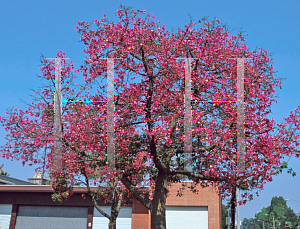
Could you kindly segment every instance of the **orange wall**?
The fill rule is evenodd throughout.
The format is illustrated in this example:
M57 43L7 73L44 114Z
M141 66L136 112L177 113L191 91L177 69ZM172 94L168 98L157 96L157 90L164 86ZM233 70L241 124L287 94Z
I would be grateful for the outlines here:
M190 191L188 187L185 188L181 197L177 196L178 190L182 187L182 183L177 183L169 187L169 191L166 203L166 206L208 206L208 223L209 229L221 229L221 201L220 197L217 193L217 188L212 185L212 184L208 187L202 188L199 186L197 186L198 194ZM150 229L150 211L145 207L138 201L134 199L132 207L132 229ZM187 186L191 183L187 182Z
M132 210L132 224L131 228L134 229L150 229L151 227L151 218L150 211L142 204L137 200L135 199L133 199Z

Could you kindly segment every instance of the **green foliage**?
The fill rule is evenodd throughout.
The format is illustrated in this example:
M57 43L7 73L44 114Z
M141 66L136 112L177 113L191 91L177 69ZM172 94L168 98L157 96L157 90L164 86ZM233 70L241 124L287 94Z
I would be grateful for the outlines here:
M277 167L274 168L278 170L277 171L276 175L280 174L285 169L287 169L287 173L292 175L293 177L296 176L296 171L295 173L291 167L289 169L288 166L288 162L284 161L283 161L281 166Z
M242 228L248 229L253 228L262 228L263 223L262 222L263 220L265 224L265 228L273 228L273 218L274 216L275 228L298 228L297 226L300 219L299 214L297 218L297 216L291 208L286 205L286 201L283 197L279 196L281 197L274 196L271 201L271 205L267 207L264 207L259 213L255 214L255 217L250 219L244 218L242 222Z
M1 170L1 175L8 176L10 176L10 174L6 173L8 172L2 171Z
M50 183L52 183L53 193L51 197L53 201L57 201L61 203L71 196L72 194L72 188L70 185L70 183L66 175L67 174L59 173L61 174L57 174L53 181ZM52 176L54 174L53 172Z
M222 229L224 229L228 227L226 226L228 221L228 214L227 212L228 206L227 206L223 204L222 204L221 208L222 216Z

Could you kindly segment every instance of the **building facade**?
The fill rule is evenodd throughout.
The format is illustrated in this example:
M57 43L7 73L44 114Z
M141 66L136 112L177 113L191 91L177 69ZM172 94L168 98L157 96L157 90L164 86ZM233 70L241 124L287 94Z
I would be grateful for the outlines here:
M51 200L52 187L47 185L30 185L0 185L0 229L24 229L28 228L32 229L37 228L45 229L49 228L64 228L80 229L84 228L91 229L104 229L108 228L108 219L103 216L95 209L91 200L87 194L84 199L81 195L87 193L85 188L81 187L74 187L74 195L62 203ZM178 192L182 186L181 182L170 186L166 204L166 220L168 229L181 229L187 226L194 229L221 229L221 201L220 197L217 193L217 188L212 184L204 188L198 187L198 193L191 192L187 187L182 193L184 195L178 195ZM117 229L150 229L150 211L138 201L133 199L130 205L121 208L117 221ZM105 205L100 200L99 204L103 206L104 211L110 214L110 207Z

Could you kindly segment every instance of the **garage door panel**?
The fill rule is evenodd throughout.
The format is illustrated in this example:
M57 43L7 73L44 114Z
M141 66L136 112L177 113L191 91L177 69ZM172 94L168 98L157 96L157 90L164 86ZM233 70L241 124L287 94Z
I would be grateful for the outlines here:
M16 229L20 228L25 229L39 229L37 228L44 229L55 229L76 228L81 229L86 228L87 224L86 219L84 223L83 220L75 218L63 218L55 217L57 218L49 217L30 217L22 216L17 218L17 220Z
M16 229L25 229L29 228L36 229L51 229L55 228L57 229L70 228L79 229L86 228L87 222L87 207L61 207L39 206L19 206L17 218L16 223Z
M87 208L85 207L60 207L54 206L56 207L50 206L19 206L18 212L18 216L24 216L45 217L68 217L72 218L72 217L76 216L76 218L86 218L87 216Z
M12 205L7 205L1 204L0 207L0 228L3 229L9 229L10 222L12 210Z
M198 229L208 229L208 207L183 206L169 207L170 206L166 207L166 221L167 229L181 229L186 227L187 225L189 228Z

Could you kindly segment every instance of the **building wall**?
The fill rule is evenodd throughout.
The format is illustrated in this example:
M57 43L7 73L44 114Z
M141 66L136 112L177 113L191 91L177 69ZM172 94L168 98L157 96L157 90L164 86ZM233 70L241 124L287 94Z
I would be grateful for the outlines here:
M16 221L18 205L28 205L51 206L88 206L87 228L90 228L93 220L93 205L91 199L86 194L86 199L82 198L82 193L85 193L84 189L77 190L74 195L62 203L58 202L53 202L51 198L52 191L51 187L43 186L21 186L9 187L0 186L0 204L13 204L11 219L10 229L14 229L15 221ZM208 206L208 229L221 229L221 199L217 193L217 189L211 184L207 187L203 188L199 187L197 189L199 190L198 194L190 191L187 186L183 191L183 195L179 197L178 192L182 187L182 183L176 183L169 187L169 192L167 197L166 206ZM151 216L149 210L137 200L133 199L132 206L132 229L151 229ZM184 183L188 186L192 183ZM98 202L102 206L103 203Z
M151 218L150 211L142 204L137 200L135 199L133 199L132 210L132 229L150 229L151 227Z
M169 191L166 202L166 206L208 206L208 225L209 229L221 229L221 201L220 197L217 192L219 190L211 184L207 187L203 188L199 186L196 188L200 191L198 193L194 193L190 191L188 187L191 183L184 183L188 186L182 191L182 196L177 195L179 190L183 187L181 183L176 183L169 187ZM133 204L132 215L132 220L133 224L132 229L140 228L143 229L150 229L151 222L150 211L143 205L138 201L134 200Z
M2 191L1 189L8 189L14 187L7 187L0 186L0 205L3 204L11 204L13 205L12 209L11 220L9 229L14 229L15 227L17 217L18 213L18 207L22 205L31 206L56 206L79 207L88 207L87 222L87 228L90 229L93 221L93 204L90 197L86 195L85 200L82 196L82 193L74 193L74 195L62 203L57 201L53 201L51 197L52 192L51 187L43 186L30 187L22 186L15 186L17 190L12 190ZM98 203L103 206L103 201ZM25 191L20 190L25 188Z
M170 189L169 197L167 197L166 206L208 206L208 217L209 221L208 224L210 229L216 229L221 228L221 201L220 197L217 192L217 188L210 184L210 186L204 188L200 187L196 188L199 190L198 194L191 191L187 188L183 191L183 195L181 197L177 195L178 191L182 186L181 182L173 185ZM187 187L189 184L187 182Z

